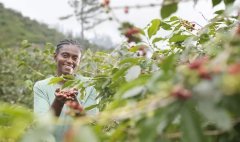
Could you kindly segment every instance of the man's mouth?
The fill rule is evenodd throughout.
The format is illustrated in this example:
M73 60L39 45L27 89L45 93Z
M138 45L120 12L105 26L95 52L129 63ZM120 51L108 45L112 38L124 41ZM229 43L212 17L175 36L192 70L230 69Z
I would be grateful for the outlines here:
M74 66L72 65L64 65L64 69L65 68L69 70L73 70Z

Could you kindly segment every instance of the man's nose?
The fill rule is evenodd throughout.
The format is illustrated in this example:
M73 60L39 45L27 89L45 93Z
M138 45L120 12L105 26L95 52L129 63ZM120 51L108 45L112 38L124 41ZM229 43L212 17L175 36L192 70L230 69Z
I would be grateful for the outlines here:
M67 61L67 63L73 63L73 62L72 58L68 58Z

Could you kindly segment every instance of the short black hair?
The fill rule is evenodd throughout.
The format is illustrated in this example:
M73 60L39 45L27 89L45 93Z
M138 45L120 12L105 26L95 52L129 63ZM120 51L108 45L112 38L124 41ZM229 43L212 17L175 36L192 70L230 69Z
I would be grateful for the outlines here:
M77 46L80 50L81 53L82 51L82 49L80 43L78 41L71 39L67 39L60 41L57 45L55 51L55 53L59 53L59 51L63 46L64 45L73 45Z

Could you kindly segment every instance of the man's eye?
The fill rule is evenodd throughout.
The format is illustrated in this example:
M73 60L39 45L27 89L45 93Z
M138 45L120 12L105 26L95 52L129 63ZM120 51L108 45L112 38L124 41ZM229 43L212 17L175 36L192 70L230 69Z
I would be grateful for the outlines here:
M79 57L75 57L72 59L76 61L78 58Z
M61 55L65 58L69 57L66 55L68 54L66 54Z

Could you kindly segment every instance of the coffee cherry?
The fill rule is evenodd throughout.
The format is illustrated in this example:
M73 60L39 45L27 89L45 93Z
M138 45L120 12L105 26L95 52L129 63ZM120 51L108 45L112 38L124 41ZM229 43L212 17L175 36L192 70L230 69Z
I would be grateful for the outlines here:
M124 9L124 13L127 14L129 13L129 7L127 5Z
M127 38L128 42L138 42L140 39L141 38L137 36L140 36L138 35L140 32L141 31L137 28L135 27L134 27L127 29L124 33L125 37Z
M186 89L179 85L177 86L175 86L171 92L171 95L181 100L185 100L189 99L192 95L190 91Z
M189 68L194 70L195 69L199 69L208 59L208 57L204 56L206 57L202 57L195 60L189 64Z
M204 67L203 66L199 68L198 71L199 77L203 79L211 80L212 78L209 71Z
M138 49L137 55L140 56L146 56L147 52L146 48L148 48L144 45L141 45Z
M238 24L236 32L236 34L240 36L240 24Z
M103 4L104 7L108 7L110 3L110 0L103 0L102 4Z
M78 102L74 101L67 101L66 104L67 106L76 112L80 113L83 112L84 109L83 108Z
M135 28L131 28L126 31L125 36L128 37L132 36L133 34L137 34L141 31L139 29L134 27Z
M195 60L195 61L189 64L189 68L192 69L197 69L202 65L202 61L200 60Z
M240 72L240 63L235 63L237 64L233 64L228 67L228 73L233 74L239 74Z

